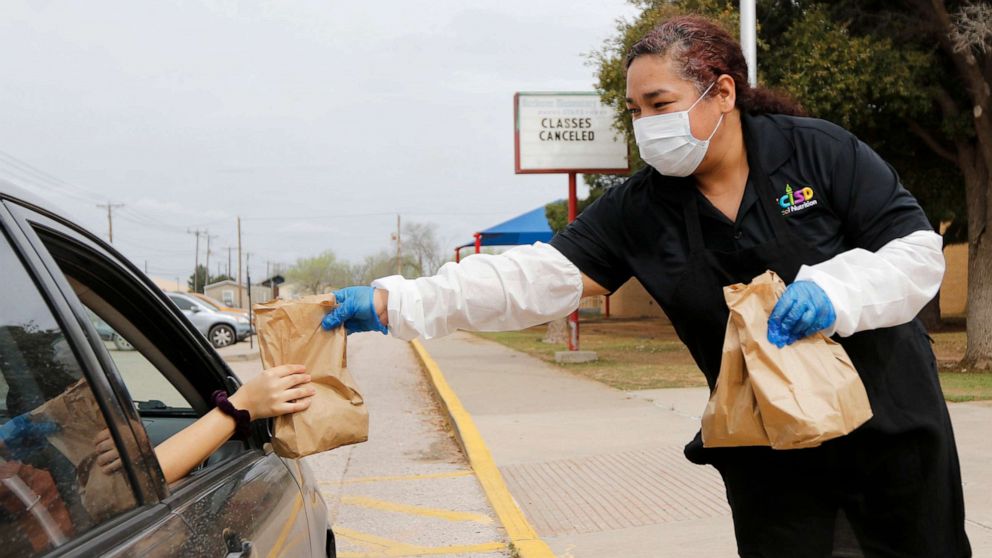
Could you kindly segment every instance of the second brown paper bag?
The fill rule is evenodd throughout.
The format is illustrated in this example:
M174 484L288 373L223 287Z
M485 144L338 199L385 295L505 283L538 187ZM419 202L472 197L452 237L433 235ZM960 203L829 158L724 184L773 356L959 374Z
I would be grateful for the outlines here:
M123 468L111 473L104 472L96 462L100 453L94 442L94 436L107 427L99 406L86 380L79 380L70 386L61 394L31 412L32 420L52 422L61 426L58 431L47 436L49 441L75 468L83 506L94 521L103 521L133 507L136 503Z
M279 299L254 306L258 329L261 358L265 368L289 364L300 364L305 366L316 392L309 408L301 412L274 418L275 430L272 441L276 453L283 457L297 458L347 445L366 441L368 436L368 414L367 409L346 366L346 334L343 327L326 332L321 326L322 318L337 305L334 294L308 296L289 301Z
M702 436L705 447L763 445L778 449L794 449L817 446L828 440L846 435L871 418L872 414L864 385L843 347L819 332L780 349L767 340L767 322L773 308L785 289L784 282L773 272L769 271L753 279L750 285L736 284L724 288L724 294L730 311L719 378L703 416Z

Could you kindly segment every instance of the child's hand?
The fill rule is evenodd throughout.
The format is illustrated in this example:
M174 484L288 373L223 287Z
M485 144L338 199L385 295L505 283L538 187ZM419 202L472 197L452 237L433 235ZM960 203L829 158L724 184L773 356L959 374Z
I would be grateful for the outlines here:
M312 378L305 371L305 367L301 365L284 365L265 370L259 375L245 383L228 399L236 408L246 410L250 413L252 420L282 415L302 411L308 408L315 391L314 387L308 384Z

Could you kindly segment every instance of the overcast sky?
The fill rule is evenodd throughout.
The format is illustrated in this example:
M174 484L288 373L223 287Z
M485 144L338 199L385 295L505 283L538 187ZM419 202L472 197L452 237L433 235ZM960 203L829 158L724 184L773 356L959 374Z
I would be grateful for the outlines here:
M613 33L616 19L634 14L624 0L378 1L97 1L5 0L0 21L0 175L52 198L76 221L106 237L106 213L96 203L124 203L114 214L114 245L153 276L187 279L193 268L194 238L186 229L207 228L212 236L211 274L227 266L227 246L236 246L235 216L242 216L245 248L252 253L252 279L264 275L266 260L286 264L327 249L352 262L389 246L397 212L406 220L437 223L446 248L472 240L471 233L567 195L566 175L514 175L512 101L514 91L591 90L595 79L585 56Z

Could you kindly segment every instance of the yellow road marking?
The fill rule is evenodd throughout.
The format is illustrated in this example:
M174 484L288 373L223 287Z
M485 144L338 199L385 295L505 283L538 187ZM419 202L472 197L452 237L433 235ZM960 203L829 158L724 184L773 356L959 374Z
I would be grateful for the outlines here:
M297 516L302 507L303 503L302 494L297 494L294 500L294 505L289 517L285 523L275 543L266 558L273 558L281 552L282 547L285 543L287 538L293 527Z
M364 477L344 480L339 482L329 481L321 481L320 484L354 484L393 481L422 480L430 479L451 478L470 476L474 474L472 471L455 471L451 472L411 475L389 476L380 476Z
M471 416L466 410L444 377L438 365L419 341L415 340L410 344L426 369L433 386L449 415L469 461L477 476L493 508L503 525L520 558L553 558L554 554L545 542L541 540L513 499L488 449Z
M420 516L433 517L451 521L471 521L484 524L492 523L492 518L482 514L449 510L404 504L358 496L350 496L346 495L341 497L340 502L346 505L351 505L374 509Z
M339 558L388 558L414 556L447 555L494 552L502 550L506 548L506 544L499 542L493 542L474 545L439 547L434 548L428 547L423 547L413 551L405 550L388 550L380 552L350 552L344 551L336 553Z
M337 535L359 542L383 547L382 550L364 552L346 551L340 551L336 554L340 558L382 558L412 556L420 556L491 552L505 549L506 545L501 542L493 542L471 545L460 545L440 547L428 547L408 544L383 537L334 525L333 530Z
M405 551L416 551L422 548L416 546L380 536L351 529L335 525L332 529L336 536L337 535L363 543L382 547L388 551L398 549Z

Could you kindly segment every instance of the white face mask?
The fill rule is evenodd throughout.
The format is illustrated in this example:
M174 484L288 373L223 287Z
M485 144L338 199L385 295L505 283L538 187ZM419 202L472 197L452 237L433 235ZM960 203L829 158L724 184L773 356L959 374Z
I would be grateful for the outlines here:
M663 175L681 177L688 176L694 172L704 157L710 141L722 122L723 113L714 129L706 140L698 140L691 133L689 113L706 95L716 82L713 82L687 110L639 118L633 121L635 137L642 159L657 170Z

